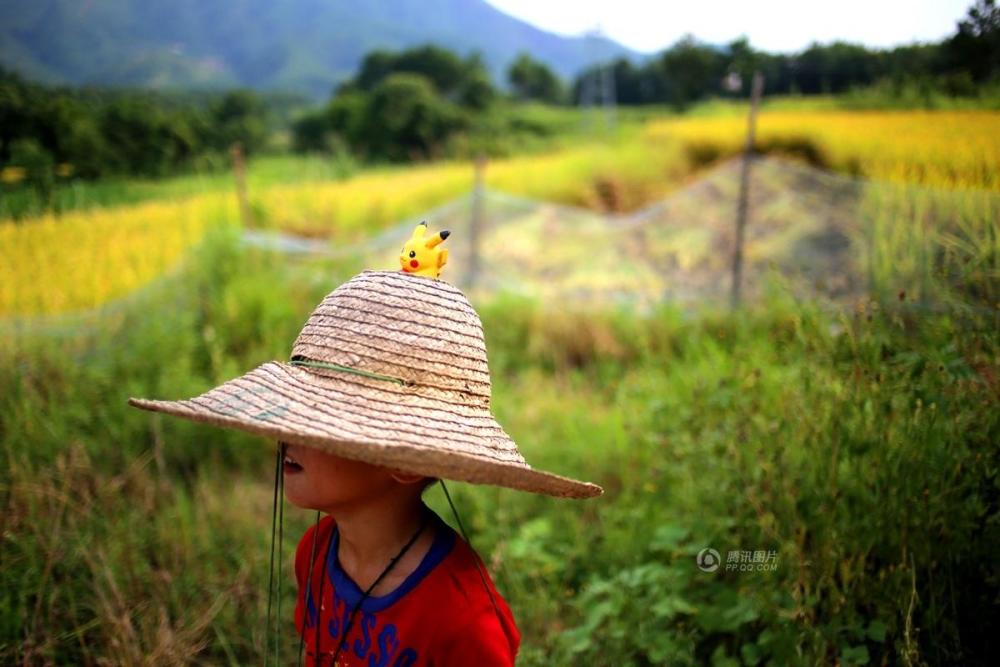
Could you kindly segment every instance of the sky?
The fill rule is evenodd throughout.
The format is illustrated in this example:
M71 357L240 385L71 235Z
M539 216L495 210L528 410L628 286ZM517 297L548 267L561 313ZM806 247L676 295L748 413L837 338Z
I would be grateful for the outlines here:
M973 0L779 0L731 0L674 2L656 0L486 0L497 8L545 30L565 35L579 35L599 25L606 35L624 45L641 52L658 52L688 33L708 43L725 44L745 34L754 48L771 52L789 52L801 50L813 42L828 43L835 40L848 41L872 47L888 47L919 41L937 41L953 33L958 20L964 17Z

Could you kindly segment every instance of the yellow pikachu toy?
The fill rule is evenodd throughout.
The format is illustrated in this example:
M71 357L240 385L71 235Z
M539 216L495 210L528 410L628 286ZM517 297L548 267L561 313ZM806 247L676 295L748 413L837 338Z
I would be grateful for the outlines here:
M447 263L448 250L436 248L451 234L447 229L435 234L429 238L425 238L427 233L427 227L426 222L421 222L414 230L411 237L402 248L399 258L402 272L433 278L438 278L442 268Z

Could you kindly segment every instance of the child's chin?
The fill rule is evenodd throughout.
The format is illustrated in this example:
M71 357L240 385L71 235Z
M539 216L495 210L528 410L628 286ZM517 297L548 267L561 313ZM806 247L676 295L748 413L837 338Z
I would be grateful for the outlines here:
M285 500L294 506L303 509L319 509L317 503L313 502L310 498L299 493L293 488L289 488L290 485L286 482L284 493Z

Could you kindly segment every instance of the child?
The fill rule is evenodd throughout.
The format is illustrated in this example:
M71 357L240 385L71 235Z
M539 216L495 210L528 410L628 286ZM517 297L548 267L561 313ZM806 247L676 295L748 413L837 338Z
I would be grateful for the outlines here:
M520 637L508 607L488 578L480 579L481 563L470 547L420 501L421 492L428 478L345 459L316 450L289 444L285 451L285 494L289 501L300 507L317 508L328 515L301 539L296 554L295 567L299 590L295 624L306 645L307 665L314 655L337 655L343 664L400 665L435 663L445 665L513 665ZM442 623L439 614L444 609L462 610L455 622ZM317 599L322 601L319 606L326 628L318 624Z
M494 485L557 496L583 498L602 494L601 487L530 468L490 411L490 380L481 320L460 290L437 278L447 256L436 246L448 236L445 231L425 240L426 226L420 225L400 254L401 272L364 271L330 293L310 316L294 345L290 363L269 362L196 398L178 401L129 400L135 406L264 435L278 441L285 497L295 505L327 515L306 532L296 549L295 572L299 590L295 621L309 665L513 665L521 638L508 607L472 548L422 503L421 493L433 481L446 479Z

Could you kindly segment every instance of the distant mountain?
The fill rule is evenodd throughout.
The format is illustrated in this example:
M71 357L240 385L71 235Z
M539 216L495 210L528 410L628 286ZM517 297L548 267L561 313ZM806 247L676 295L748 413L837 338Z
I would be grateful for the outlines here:
M0 3L0 64L33 79L53 83L117 85L164 88L244 86L260 89L298 91L325 98L336 83L353 74L362 57L374 48L397 49L433 42L464 55L478 49L499 84L506 66L523 49L568 79L598 58L639 55L608 39L567 38L543 31L477 0L6 0Z

